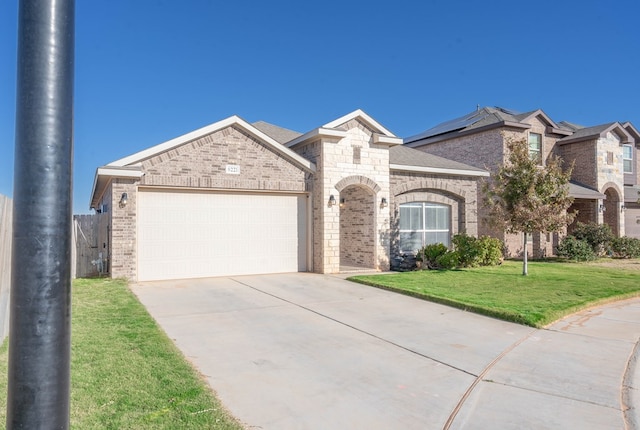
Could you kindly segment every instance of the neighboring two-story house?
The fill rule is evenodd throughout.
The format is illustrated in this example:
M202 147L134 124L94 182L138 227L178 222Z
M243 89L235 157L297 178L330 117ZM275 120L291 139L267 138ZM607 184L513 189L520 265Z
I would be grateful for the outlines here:
M640 143L640 133L630 122L616 122L590 127L586 127L566 122L555 122L541 110L521 113L501 108L485 107L453 120L442 123L417 135L404 139L405 146L495 172L505 161L506 142L510 139L518 140L522 139L528 142L531 156L538 158L541 165L545 164L551 155L558 155L563 161L565 166L574 165L570 187L570 195L575 199L570 211L576 210L578 214L575 222L608 224L616 236L640 237L640 213L638 179L638 147ZM487 218L487 211L479 204L479 233L496 236L504 240L510 255L517 255L523 251L522 236L493 231L482 220ZM528 246L535 256L552 255L559 238L557 234L534 234ZM478 187L478 202L482 201L482 189Z

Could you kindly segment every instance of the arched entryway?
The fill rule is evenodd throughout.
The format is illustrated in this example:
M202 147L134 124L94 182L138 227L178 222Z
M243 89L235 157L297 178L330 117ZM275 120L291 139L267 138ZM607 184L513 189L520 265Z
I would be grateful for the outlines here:
M360 269L376 269L376 227L375 194L371 189L359 184L348 186L340 191L340 263L341 271L350 271Z
M606 224L610 226L611 230L615 237L620 237L620 195L615 188L609 187L604 192L606 198L603 205L604 206L603 221Z

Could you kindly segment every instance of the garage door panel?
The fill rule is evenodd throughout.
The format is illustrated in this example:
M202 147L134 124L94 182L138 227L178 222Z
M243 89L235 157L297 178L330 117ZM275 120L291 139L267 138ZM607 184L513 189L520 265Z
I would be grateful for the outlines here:
M248 274L306 271L306 237L307 233L306 196L297 195L240 194L152 191L140 191L138 199L138 280L173 279Z

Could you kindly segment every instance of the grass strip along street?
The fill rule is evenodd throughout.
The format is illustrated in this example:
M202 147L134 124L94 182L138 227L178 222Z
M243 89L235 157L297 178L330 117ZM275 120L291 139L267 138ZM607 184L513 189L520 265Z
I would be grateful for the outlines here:
M72 298L71 428L79 429L242 429L240 425L224 410L207 385L171 342L130 291L124 280L98 279L79 279L73 281ZM6 340L0 351L0 429L5 427L8 342Z
M356 282L387 289L485 315L535 327L542 327L573 312L601 303L640 295L640 272L619 267L604 267L599 265L548 261L533 261L529 263L529 276L522 276L522 261L505 261L502 265L458 270L426 270L391 274L355 276L348 279Z

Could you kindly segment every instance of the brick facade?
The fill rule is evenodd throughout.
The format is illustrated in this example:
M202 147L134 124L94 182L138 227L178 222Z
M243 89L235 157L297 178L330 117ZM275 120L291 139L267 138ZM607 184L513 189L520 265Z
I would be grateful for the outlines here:
M477 202L478 188L477 178L471 177L444 175L439 175L424 173L391 171L391 224L390 251L392 268L401 267L406 256L399 250L399 213L401 204L415 202L426 202L443 204L449 206L451 217L450 221L451 235L462 233L474 236L478 236L478 206Z
M246 123L232 118L220 123L225 125L201 134L191 133L177 144L170 141L108 165L109 169L121 169L119 175L114 173L100 189L100 198L94 193L94 207L104 207L108 221L101 237L109 256L111 276L137 280L137 244L138 192L146 190L182 190L301 193L310 196L310 224L308 234L313 272L336 273L347 267L389 271L398 205L404 202L425 201L442 203L452 207L452 233L465 232L475 236L478 232L477 213L478 177L464 177L439 173L426 174L390 171L389 147L402 141L391 134L366 115L355 114L316 130L309 137L292 142L290 149L270 141ZM118 205L123 193L128 195L127 205ZM236 172L229 173L227 166L236 167ZM129 172L136 170L137 177L128 177ZM336 205L329 204L332 195Z

